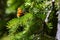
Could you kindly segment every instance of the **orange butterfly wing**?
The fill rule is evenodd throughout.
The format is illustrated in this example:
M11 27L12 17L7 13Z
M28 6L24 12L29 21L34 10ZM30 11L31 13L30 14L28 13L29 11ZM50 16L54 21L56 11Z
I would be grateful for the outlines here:
M20 8L18 8L17 15L17 17L20 17L23 13L22 9Z

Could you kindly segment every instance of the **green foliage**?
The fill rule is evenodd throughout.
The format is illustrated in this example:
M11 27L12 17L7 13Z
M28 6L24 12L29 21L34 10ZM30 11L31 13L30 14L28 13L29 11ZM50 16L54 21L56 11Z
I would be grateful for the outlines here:
M55 28L57 27L57 16L56 16L56 13L59 8L57 4L58 1L56 0L54 8L53 7L51 3L52 3L51 0L7 0L5 5L6 5L6 7L4 7L4 9L5 11L2 12L0 11L0 14L1 14L1 20L0 20L0 35L4 36L4 35L8 36L6 38L7 40L54 40L55 34L54 34L56 32L56 29ZM17 9L20 8L22 9L22 11L25 11L23 16L21 16L18 18L16 17ZM45 23L46 16L49 10L51 10L50 15L49 15L48 22L47 23ZM5 40L5 39L3 39L3 36L1 40ZM4 35L2 35L3 33ZM15 15L13 16L13 15ZM4 13L3 13L4 12ZM3 14L2 13L3 13ZM4 30L3 30L4 29ZM53 32L53 33L52 32ZM4 33L5 33L5 34ZM8 39L7 38L8 38Z
M42 27L42 22L39 18L38 20L35 16L32 15L34 14L28 13L23 16L19 18L15 18L9 21L9 22L7 27L11 30L9 31L11 35L11 32L13 35L13 33L17 33L18 34L14 34L16 35L15 37L17 38L15 39L20 39L20 40L24 38L24 37L28 37L34 33L38 32L37 31L37 28L39 30L43 30L41 29ZM23 31L18 33L16 31L18 30L19 31L22 29L19 27L23 27ZM19 30L17 29L20 28ZM17 24L17 25L16 26L16 24Z
M39 29L40 30L42 30L43 26L44 25L42 25L46 17L46 12L47 14L48 10L52 9L51 8L50 9L51 5L50 3L46 4L46 1L42 1L42 0L41 1L37 0L34 1L30 0L25 0L25 3L22 3L24 4L19 7L23 9L23 10L27 10L25 11L30 13L25 13L25 15L19 18L15 18L11 20L8 22L8 26L7 26L9 30L10 36L14 37L11 39L14 40L24 40L22 39L27 40L29 40L29 37L34 34L36 33L39 33ZM46 27L48 27L48 31L49 29L48 33L52 32L51 31L52 28L53 30L53 25L50 23L48 23ZM51 18L53 18L52 15L53 15L55 14L51 14L51 16ZM50 12L52 13L54 11ZM49 19L51 22L50 18ZM40 2L41 2L41 3L40 4ZM43 2L43 3L42 4L42 2ZM15 7L16 7L16 6L15 5ZM15 9L14 8L14 10L15 10ZM46 9L47 9L47 10L46 11ZM18 28L19 28L19 29L18 30ZM38 31L38 32L37 32L37 31Z

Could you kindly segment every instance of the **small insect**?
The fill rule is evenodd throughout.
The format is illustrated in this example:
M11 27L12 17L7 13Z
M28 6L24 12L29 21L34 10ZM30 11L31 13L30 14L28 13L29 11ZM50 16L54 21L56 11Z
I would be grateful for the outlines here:
M23 15L23 10L20 8L18 8L17 12L17 16L18 18Z

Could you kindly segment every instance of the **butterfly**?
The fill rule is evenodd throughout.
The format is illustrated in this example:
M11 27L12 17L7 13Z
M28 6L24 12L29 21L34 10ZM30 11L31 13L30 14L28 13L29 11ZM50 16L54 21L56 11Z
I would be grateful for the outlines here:
M23 15L23 10L20 8L18 8L17 11L17 17L19 17Z

